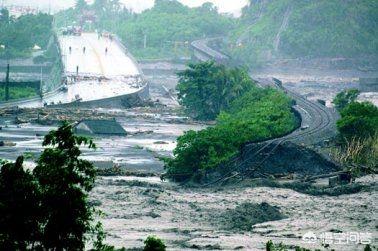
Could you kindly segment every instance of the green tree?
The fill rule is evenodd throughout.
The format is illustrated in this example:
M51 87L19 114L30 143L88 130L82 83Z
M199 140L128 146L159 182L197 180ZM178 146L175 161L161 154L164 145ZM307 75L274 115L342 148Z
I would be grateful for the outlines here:
M77 0L75 4L75 8L80 11L81 11L88 8L88 5L86 1L84 0Z
M164 251L166 250L166 246L162 240L155 236L148 236L146 240L144 242L145 246L143 250L146 251Z
M286 134L295 128L299 124L291 110L291 100L285 94L274 89L265 89L254 87L252 89L230 103L229 108L219 114L216 121L217 125L198 131L189 131L185 133L177 139L177 145L173 152L174 158L170 158L164 159L166 172L166 177L176 181L184 181L190 179L194 181L201 181L208 171L217 168L222 168L227 161L241 150L243 145L247 142L264 140ZM224 170L219 169L220 173Z
M6 58L11 57L23 57L28 56L31 52L32 47L36 44L45 49L52 34L52 16L47 14L40 13L36 15L29 14L20 16L16 20L8 17L8 21L0 21L0 44L5 45L5 49L0 49L0 57ZM5 16L7 14L2 14Z
M37 183L33 176L30 172L23 169L23 157L18 157L15 163L7 163L1 167L0 176L0 250L26 250L31 247L36 247L40 238L41 233L40 222L41 216L40 212L41 208L40 197L40 191Z
M179 83L177 87L179 101L187 110L189 114L198 119L207 120L215 119L218 114L223 110L227 109L232 101L236 99L249 90L254 86L254 83L245 70L237 68L233 69L228 69L223 65L219 65L212 61L195 64L189 64L189 69L179 73Z
M349 140L353 138L357 138L362 139L370 137L374 137L375 134L378 133L378 108L373 104L369 102L361 102L363 103L356 102L352 102L344 108L341 112L341 119L337 121L337 127L342 138L345 138Z
M2 8L0 11L0 22L2 25L7 24L9 23L10 19L9 11L5 8Z
M86 239L85 234L93 230L92 222L94 209L88 202L88 193L93 187L95 179L95 170L93 166L89 161L79 158L81 152L79 148L80 145L86 145L90 148L95 148L94 142L84 137L75 136L72 131L72 126L65 122L58 130L49 132L45 137L42 145L46 147L39 158L37 165L33 172L40 185L42 196L42 212L44 216L42 220L43 230L43 237L41 241L45 249L64 250L84 250Z
M333 103L338 111L340 111L346 107L349 104L355 101L360 93L359 90L355 89L351 89L349 90L343 91L337 94L334 99L333 102Z

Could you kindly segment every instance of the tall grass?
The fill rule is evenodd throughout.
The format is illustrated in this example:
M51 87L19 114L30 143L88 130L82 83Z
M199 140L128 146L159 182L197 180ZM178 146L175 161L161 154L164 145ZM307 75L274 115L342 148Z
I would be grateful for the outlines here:
M349 140L345 140L345 144L336 149L333 153L334 159L341 164L349 169L353 174L358 175L362 173L378 173L378 134L375 134L374 136L366 138L359 138L355 137Z

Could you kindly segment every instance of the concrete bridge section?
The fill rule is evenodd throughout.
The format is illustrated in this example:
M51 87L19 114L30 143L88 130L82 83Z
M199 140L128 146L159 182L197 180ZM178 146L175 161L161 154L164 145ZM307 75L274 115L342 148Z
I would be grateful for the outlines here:
M194 57L201 61L205 61L212 60L216 61L218 63L223 63L223 64L227 63L230 59L230 57L209 47L208 44L209 43L214 40L216 40L219 38L208 38L206 39L198 40L194 41L191 43L191 47L193 51Z
M144 79L143 74L137 63L121 44L117 38L102 37L95 33L84 33L80 36L59 36L58 41L64 67L64 73L62 82L67 83L59 89L47 94L42 99L24 100L6 105L17 105L21 107L40 107L45 105L52 106L61 105L59 106L111 107L115 104L117 108L128 102L129 95L133 103L137 99L143 100L149 98L148 85Z

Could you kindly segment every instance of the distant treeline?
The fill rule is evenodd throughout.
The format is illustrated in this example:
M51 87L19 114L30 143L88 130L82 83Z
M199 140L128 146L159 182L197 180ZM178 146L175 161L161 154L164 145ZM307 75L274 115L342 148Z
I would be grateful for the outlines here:
M40 13L36 15L31 14L23 15L17 18L10 16L8 9L1 9L0 12L0 58L8 58L28 56L35 44L45 50L52 32L52 23L53 17L50 15Z
M315 1L307 0L300 1L294 0L251 1L251 4L243 9L243 13L235 30L231 31L229 42L225 48L233 55L250 65L257 65L265 61L279 57L291 58L304 57L310 58L319 57L341 57L378 56L378 1L374 0L347 1L341 0L319 0Z
M180 57L188 55L188 42L205 37L214 37L221 36L226 38L223 50L250 66L255 66L272 59L279 57L291 58L304 57L357 57L363 55L378 56L378 1L372 0L351 1L335 0L331 1L325 0L314 1L306 0L301 1L291 0L251 1L250 5L244 7L241 18L236 18L223 14L219 14L215 6L210 3L206 3L196 8L190 8L176 1L164 0L156 0L153 8L146 10L139 14L132 13L121 5L119 1L105 0L95 0L93 4L89 5L83 0L78 0L75 7L61 12L56 15L56 23L58 27L83 23L83 13L93 12L96 17L96 24L86 25L88 29L108 30L119 35L136 57L145 59L149 58Z
M95 0L92 5L87 5L85 1L79 0L75 7L61 12L56 15L56 23L59 28L68 25L74 25L73 20L77 24L81 22L82 13L94 12L97 22L93 25L85 25L89 29L106 30L116 33L123 41L136 57L141 58L170 58L188 56L190 41L207 36L225 36L229 30L233 29L236 20L230 16L218 14L216 7L210 3L206 3L200 7L196 8L190 8L176 1L162 0L156 0L153 8L146 10L139 14L132 13L128 10L120 5L118 1L102 0Z

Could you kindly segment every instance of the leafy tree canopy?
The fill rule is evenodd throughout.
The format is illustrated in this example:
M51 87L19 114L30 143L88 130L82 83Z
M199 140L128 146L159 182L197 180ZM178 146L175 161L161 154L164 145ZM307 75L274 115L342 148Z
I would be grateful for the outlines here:
M233 69L227 69L225 66L217 64L214 62L211 61L197 64L190 64L188 69L178 74L179 78L179 83L177 87L179 93L178 95L180 103L187 109L188 113L198 119L209 120L215 119L219 112L228 108L233 100L235 100L254 86L254 82L249 76L246 70L237 68Z
M211 169L219 168L238 152L246 142L263 140L286 134L297 126L298 122L291 110L291 100L283 93L274 89L265 89L257 88L245 72L237 69L226 69L211 62L207 62L191 66L184 74L186 79L180 81L179 89L181 102L189 109L207 118L209 117L209 111L212 111L211 116L217 116L217 125L198 131L188 131L178 138L173 158L165 159L166 176L180 182L188 179L199 180ZM235 88L234 84L240 84L245 88ZM237 95L233 94L235 89L241 91ZM236 73L237 77L232 74L230 79L229 72Z
M378 133L378 108L373 104L369 102L361 102L363 103L356 102L352 102L344 108L341 112L341 119L337 123L337 127L342 137L347 139L358 138L365 138L372 137Z
M84 137L74 136L71 125L64 123L58 130L49 132L42 143L45 148L38 160L37 165L32 173L23 169L23 158L19 157L15 164L9 163L2 166L0 173L0 250L84 250L87 239L93 234L101 232L101 225L93 225L93 217L94 209L88 202L88 194L94 185L95 175L95 169L91 163L78 157L81 153L79 147L86 145L90 148L96 147L92 141ZM109 247L101 244L104 236L100 236L99 242L95 244L100 247Z
M239 24L230 34L231 47L225 47L229 52L250 65L261 65L269 60L274 56L289 58L343 57L351 58L378 54L378 25L377 21L378 11L378 2L374 0L348 1L340 0L325 0L309 1L285 0L255 1L251 0L251 4L244 8ZM279 38L277 49L275 45L277 38Z
M52 34L52 16L46 14L40 13L36 15L31 14L23 15L16 19L10 16L7 10L3 9L0 18L0 44L5 46L5 48L0 50L0 57L6 57L27 56L30 52L32 47L36 44L42 48L46 48L49 40Z
M349 90L343 91L337 94L334 99L333 102L333 103L338 111L340 111L344 109L347 105L355 101L360 93L359 90L355 89L351 89Z
M25 250L30 246L35 245L39 240L41 234L40 227L41 216L40 212L41 208L40 197L40 190L35 178L30 172L23 169L23 157L18 157L15 163L8 163L2 166L0 172L0 250Z
M194 8L190 8L175 0L158 0L153 7L138 14L132 13L120 5L119 1L103 0L95 0L89 9L96 11L97 22L92 28L100 31L105 30L113 32L117 34L127 46L134 55L140 58L159 58L189 56L189 42L207 36L216 36L223 35L234 26L235 20L232 18L218 13L212 4L207 3L200 7ZM58 26L72 25L73 20L78 24L82 16L82 11L77 8L63 11L56 15L56 22Z

